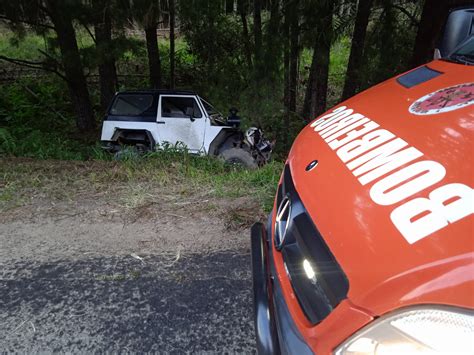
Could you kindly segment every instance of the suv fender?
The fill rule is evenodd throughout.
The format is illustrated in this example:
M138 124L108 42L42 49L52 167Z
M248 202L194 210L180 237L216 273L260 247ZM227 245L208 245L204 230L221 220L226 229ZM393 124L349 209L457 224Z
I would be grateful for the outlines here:
M150 150L154 150L155 146L156 146L156 142L151 132L148 130L138 129L140 130L130 129L116 129L111 139L112 144L120 144L131 145L142 144L146 146Z
M209 146L208 155L212 155L216 156L225 150L236 147L243 139L242 134L240 131L233 129L229 129L223 128L217 135L213 140Z

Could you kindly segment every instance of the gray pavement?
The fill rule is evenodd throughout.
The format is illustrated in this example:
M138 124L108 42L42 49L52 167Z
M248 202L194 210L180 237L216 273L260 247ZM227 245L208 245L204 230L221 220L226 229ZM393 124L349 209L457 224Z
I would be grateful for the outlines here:
M37 260L9 258L0 261L0 351L5 352L33 353L42 352L149 352L172 353L255 353L252 307L250 260L248 249L232 252L213 252L205 254L196 253L170 257L150 255L141 260L128 255L45 260Z

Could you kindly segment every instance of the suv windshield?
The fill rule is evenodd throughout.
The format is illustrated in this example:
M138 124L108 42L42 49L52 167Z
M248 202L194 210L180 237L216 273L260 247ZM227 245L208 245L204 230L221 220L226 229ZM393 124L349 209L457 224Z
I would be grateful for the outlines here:
M220 114L213 106L201 97L200 98L200 99L205 109L209 116L215 115L216 114Z
M448 60L452 60L461 63L465 64L474 65L474 36L471 36L468 40L464 42L461 46L456 49L452 54L448 56Z
M201 97L199 97L205 109L211 120L211 125L220 126L224 126L226 125L226 121L221 113L215 109L212 105Z

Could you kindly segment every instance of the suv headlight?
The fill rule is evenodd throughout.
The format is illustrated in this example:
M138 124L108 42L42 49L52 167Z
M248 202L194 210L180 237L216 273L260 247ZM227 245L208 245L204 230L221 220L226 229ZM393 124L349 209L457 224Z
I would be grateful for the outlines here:
M474 354L474 313L466 310L449 307L433 306L423 306L395 312L382 317L371 323L339 346L335 351L335 355L402 354L456 354L461 353Z

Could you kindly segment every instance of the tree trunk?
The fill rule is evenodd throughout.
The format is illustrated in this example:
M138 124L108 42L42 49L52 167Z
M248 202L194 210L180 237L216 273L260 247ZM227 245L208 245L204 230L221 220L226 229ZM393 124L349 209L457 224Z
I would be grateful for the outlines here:
M150 84L152 88L156 89L161 87L161 65L157 34L157 22L158 12L156 8L152 7L147 15L145 23L145 34L147 50L149 68Z
M418 66L433 59L436 42L442 30L445 21L449 12L450 7L467 3L466 1L452 0L441 1L437 0L425 0L415 42L411 63L413 67Z
M261 0L254 0L254 43L255 47L254 54L254 60L257 77L261 75L260 70L262 66L262 41L261 8L262 5Z
M283 28L283 40L284 44L283 46L284 56L283 60L284 70L284 99L285 113L283 121L283 144L284 150L288 148L289 125L290 121L289 99L290 93L289 95L290 70L290 44L289 15L289 11L288 0L286 0L285 7L285 12Z
M299 44L299 29L298 6L298 0L294 0L291 5L290 9L289 18L290 43L289 76L289 89L288 108L290 112L296 112L297 85L298 77Z
M102 112L106 111L118 87L118 82L115 62L115 58L113 53L112 34L112 27L109 4L98 0L95 0L93 4L94 6L95 17L94 26L96 45L99 55L99 68L100 96L100 101Z
M156 5L155 4L156 8L157 27L160 28L169 28L170 24L169 4L168 1L160 0L152 0L152 2L155 1Z
M234 0L225 0L226 15L227 14L232 14L234 10Z
M351 50L345 79L345 83L342 96L342 101L354 95L358 90L360 86L360 75L359 73L362 67L363 61L363 53L368 22L369 20L370 12L373 0L359 0L357 12L352 39Z
M248 67L251 68L252 66L252 52L250 43L250 39L247 20L247 16L248 6L247 1L249 0L238 0L238 9L242 23L243 37L245 50L245 54L247 62Z
M174 89L175 85L175 0L169 0L170 20L170 39L169 37L170 45L170 89Z
M330 53L332 37L332 20L334 0L329 0L322 6L316 30L318 34L325 34L322 36L316 36L309 78L304 101L303 114L308 122L326 110Z
M279 31L280 17L280 0L272 0L270 10L270 17L265 37L265 54L264 58L265 66L265 76L271 80L275 79L279 73L279 68L281 57L281 48L280 44L281 40L280 36L278 35Z
M56 33L61 54L61 58L70 94L76 113L76 125L80 132L92 131L95 127L95 121L86 81L84 74L79 51L76 40L76 36L71 17L69 15L62 1L56 0L47 0L47 5L48 11Z
M380 28L378 28L379 37L383 38L378 47L380 52L378 65L375 71L374 81L377 82L388 79L397 73L398 62L394 60L399 54L395 47L395 37L392 35L396 29L398 22L397 11L392 5L392 0L385 0L381 2L382 8L382 12L380 16Z

